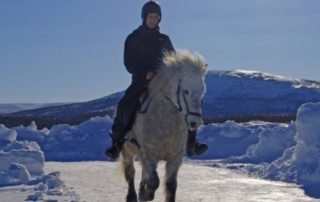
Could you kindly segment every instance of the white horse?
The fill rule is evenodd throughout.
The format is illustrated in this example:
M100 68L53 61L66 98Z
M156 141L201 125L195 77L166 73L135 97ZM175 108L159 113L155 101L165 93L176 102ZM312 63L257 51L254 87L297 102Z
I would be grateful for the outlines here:
M137 202L137 196L134 185L134 180L135 170L133 162L134 156L138 156L142 165L142 177L140 185L139 196L139 201L150 201L154 199L154 194L159 185L159 179L157 173L157 163L162 160L166 162L165 189L166 194L165 199L166 202L174 202L177 185L177 174L185 151L187 138L188 134L188 130L196 130L202 124L201 109L201 100L205 90L204 79L207 70L205 61L202 56L183 50L179 51L166 53L160 66L156 74L149 84L148 93L148 98L144 101L139 113L137 114L135 123L127 135L128 139L123 146L122 155L122 163L126 180L128 184L127 202Z

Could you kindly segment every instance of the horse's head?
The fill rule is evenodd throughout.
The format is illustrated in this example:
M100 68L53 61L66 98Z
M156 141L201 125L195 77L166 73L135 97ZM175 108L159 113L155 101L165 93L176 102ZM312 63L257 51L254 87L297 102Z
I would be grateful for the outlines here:
M168 98L176 107L180 112L184 114L187 126L191 130L196 130L202 123L202 116L201 103L205 90L204 77L207 69L206 66L207 66L202 56L198 54L191 53L187 51L178 51L178 52L166 54L164 60L164 64L172 66L175 71L174 75L170 81L170 95Z
M201 105L202 99L205 89L204 83L202 78L191 78L195 80L191 81L188 81L186 77L185 79L181 80L180 86L179 101L180 99L181 111L185 114L185 118L187 125L190 130L196 130L202 123L202 109Z

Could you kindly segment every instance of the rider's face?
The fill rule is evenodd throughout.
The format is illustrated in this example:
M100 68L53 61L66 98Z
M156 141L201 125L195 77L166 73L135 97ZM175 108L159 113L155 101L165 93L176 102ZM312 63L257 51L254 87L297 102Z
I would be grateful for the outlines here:
M149 29L153 29L158 25L160 18L160 16L158 14L154 13L149 13L146 18L146 24Z

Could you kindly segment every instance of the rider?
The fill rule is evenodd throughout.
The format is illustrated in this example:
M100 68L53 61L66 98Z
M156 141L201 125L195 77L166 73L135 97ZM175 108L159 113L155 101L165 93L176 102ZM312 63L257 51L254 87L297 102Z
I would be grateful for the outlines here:
M141 14L142 20L142 25L135 30L126 38L124 50L124 63L127 70L132 76L132 80L131 84L126 90L124 95L118 104L116 114L113 125L111 129L110 135L112 139L112 146L105 151L106 155L112 159L117 159L121 150L123 144L125 140L125 133L130 130L134 121L135 114L139 106L139 98L147 89L149 81L151 80L163 56L163 51L175 51L169 37L159 31L159 25L162 15L159 3L155 1L149 1L143 5ZM198 143L196 139L196 131L189 131L187 146L187 156L199 155L207 150L207 145Z

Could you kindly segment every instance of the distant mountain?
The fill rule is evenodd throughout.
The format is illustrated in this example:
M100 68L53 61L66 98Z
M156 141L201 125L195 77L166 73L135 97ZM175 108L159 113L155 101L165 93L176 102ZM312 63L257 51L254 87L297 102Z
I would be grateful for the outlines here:
M117 103L122 96L124 92L119 92L108 96L87 102L71 103L63 105L55 106L51 106L30 110L26 110L12 113L8 114L0 115L0 122L9 127L20 125L28 125L34 120L40 128L45 127L50 127L53 125L63 123L74 124L78 124L93 117L100 116L104 116L108 115L112 117Z
M72 119L78 116L88 115L92 117L90 114L95 115L104 115L108 114L109 108L114 108L121 96L122 96L123 92L119 92L108 96L87 102L71 103L70 104L48 107L41 108L30 110L21 111L10 114L12 116L36 117L43 117L59 119Z
M297 109L304 103L309 102L320 102L320 82L298 79L292 79L280 76L255 71L237 70L233 71L209 71L205 79L207 89L203 102L203 114L205 122L223 122L227 120L234 120L240 122L255 120L262 120L276 122L286 122L295 119ZM116 104L122 96L124 92L120 92L102 98L87 102L67 104L66 105L52 106L30 110L21 111L0 116L0 122L9 127L23 124L28 125L32 120L36 120L38 127L49 127L55 124L60 123L78 124L94 116L104 116L106 115L113 116Z
M14 113L15 112L26 110L30 110L40 108L48 107L53 106L63 105L66 103L56 103L44 104L40 104L22 103L19 103L15 104L0 104L0 114Z

